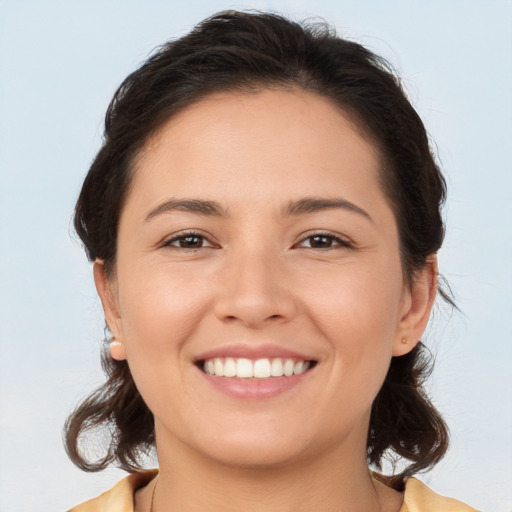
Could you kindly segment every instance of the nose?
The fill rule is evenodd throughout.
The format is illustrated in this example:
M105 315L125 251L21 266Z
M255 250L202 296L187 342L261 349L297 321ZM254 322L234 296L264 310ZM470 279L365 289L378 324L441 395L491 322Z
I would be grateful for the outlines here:
M221 277L220 290L214 307L215 315L223 322L238 323L250 329L260 329L270 324L287 322L293 317L296 311L296 306L291 288L290 277L286 270L286 265L282 258L277 257L267 250L245 248L226 260Z

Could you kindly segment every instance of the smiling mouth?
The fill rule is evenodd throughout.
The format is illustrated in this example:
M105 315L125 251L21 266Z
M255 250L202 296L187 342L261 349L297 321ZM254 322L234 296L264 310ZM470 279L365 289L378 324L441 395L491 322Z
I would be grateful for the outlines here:
M199 369L208 375L238 379L255 379L259 380L276 378L281 377L290 377L294 375L299 375L313 368L318 363L313 360L297 360L289 358L262 358L255 360L244 358L217 357L212 359L201 360L196 363Z

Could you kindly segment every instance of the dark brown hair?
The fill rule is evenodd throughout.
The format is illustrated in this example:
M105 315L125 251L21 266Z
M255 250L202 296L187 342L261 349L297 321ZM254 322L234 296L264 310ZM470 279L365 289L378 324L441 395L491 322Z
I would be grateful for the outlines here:
M382 157L381 181L397 220L403 269L409 284L413 282L416 272L425 267L428 256L435 253L443 242L444 232L440 209L445 197L445 183L433 157L424 126L403 92L398 79L388 63L359 44L338 37L326 23L301 25L274 14L230 12L218 14L202 22L188 35L163 45L138 69L126 78L115 94L106 114L104 142L87 175L76 206L75 228L91 261L97 258L104 260L107 274L111 275L115 269L118 221L133 173L132 162L144 144L172 115L205 96L217 91L243 91L277 87L308 90L328 98L354 120L361 130L380 150ZM405 470L386 481L400 490L404 477L429 468L441 459L447 449L448 437L444 422L424 392L423 383L429 370L428 352L420 342L408 355L393 358L383 386L373 404L367 446L368 462L380 468L384 456L391 452L411 462ZM102 360L107 382L84 400L68 419L65 428L66 447L71 460L83 470L96 471L114 463L130 471L140 468L140 455L154 447L153 417L137 390L126 362L112 360L105 349ZM110 435L105 455L90 462L79 445L82 438L97 429L106 430Z

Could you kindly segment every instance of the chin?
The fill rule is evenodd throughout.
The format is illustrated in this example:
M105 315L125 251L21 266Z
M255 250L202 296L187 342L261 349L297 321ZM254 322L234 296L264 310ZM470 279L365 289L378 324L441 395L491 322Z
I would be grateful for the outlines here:
M266 444L260 439L258 443L229 443L227 446L223 444L216 447L216 449L208 454L211 459L225 466L245 470L256 470L273 468L277 468L289 465L301 459L301 452L294 447L274 444Z
M243 469L262 469L287 465L301 459L307 449L307 437L304 432L294 432L290 430L289 425L277 429L264 425L254 423L246 428L226 428L197 439L192 448L201 453L211 460L226 466Z

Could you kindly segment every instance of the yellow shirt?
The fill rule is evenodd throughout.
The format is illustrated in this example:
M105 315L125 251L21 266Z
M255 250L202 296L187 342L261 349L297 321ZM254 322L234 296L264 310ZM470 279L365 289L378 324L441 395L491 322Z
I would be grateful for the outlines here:
M157 474L159 470L151 470L132 474L122 480L112 489L96 498L86 502L67 512L133 512L133 498L136 491L150 482ZM417 479L409 478L406 483L404 502L399 512L477 512L476 510L456 500L438 495Z

